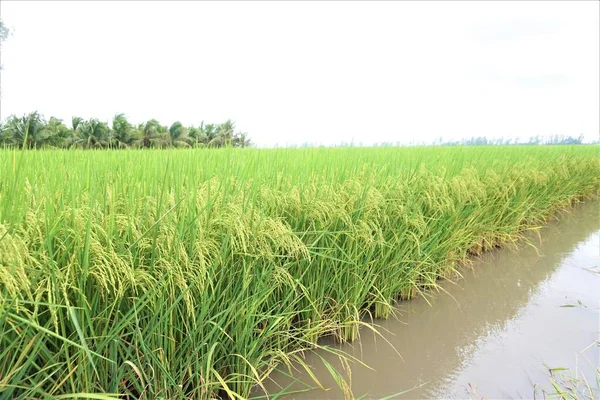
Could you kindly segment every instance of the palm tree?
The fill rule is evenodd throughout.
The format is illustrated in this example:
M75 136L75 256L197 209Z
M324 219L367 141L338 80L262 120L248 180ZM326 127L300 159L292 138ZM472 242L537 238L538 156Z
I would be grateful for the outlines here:
M145 148L154 147L164 147L168 142L165 134L165 130L156 119L148 120L145 124L139 124L137 131L134 136L135 136L137 140L135 140L134 145Z
M86 121L82 121L77 124L75 135L73 139L73 144L80 147L87 148L104 148L109 146L109 128L107 123L99 121L98 119L93 118Z
M75 116L73 116L72 119L72 129L73 133L76 132L77 129L79 125L83 120L83 118Z
M47 138L46 140L46 144L55 147L63 147L68 141L72 136L72 131L61 121L63 120L53 117L51 117L44 129L44 134Z
M7 146L11 144L9 141L9 132L6 128L4 123L0 121L0 147Z
M231 146L232 144L234 132L235 124L231 120L227 120L226 122L219 125L217 130L219 139L218 143L222 146Z
M249 147L252 145L251 141L248 137L248 135L245 131L244 133L237 133L234 135L233 142L233 146L236 147L243 147L241 148Z
M207 143L208 142L206 134L204 128L204 123L202 122L200 126L197 128L193 126L189 127L188 130L188 135L192 140L194 142L194 146L199 147L204 147Z
M25 148L38 148L43 146L49 141L49 137L48 133L45 129L46 123L42 116L36 111L18 118L14 115L12 115L8 118L4 128L4 135L11 144Z
M207 144L217 137L218 133L217 130L217 126L213 124L206 124L206 126L203 126Z
M170 145L174 147L189 147L192 140L189 136L187 127L186 129L181 122L177 121L172 124L168 131L169 134L167 138Z
M188 128L178 121L174 123L169 127L161 125L157 120L153 119L136 127L129 122L125 114L120 113L115 115L112 120L112 129L107 123L94 118L87 120L74 116L71 120L71 128L67 127L60 118L51 117L47 122L42 115L36 111L19 117L12 115L5 121L0 121L0 146L29 148L77 146L83 148L123 148L131 145L144 148L157 147L221 147L225 146L242 147L251 146L247 133L234 132L235 124L230 119L222 124L206 124L202 123L197 127L192 126Z
M117 147L121 148L129 146L133 142L134 138L133 137L134 129L127 119L124 113L119 113L114 116L112 123L112 127L111 144Z

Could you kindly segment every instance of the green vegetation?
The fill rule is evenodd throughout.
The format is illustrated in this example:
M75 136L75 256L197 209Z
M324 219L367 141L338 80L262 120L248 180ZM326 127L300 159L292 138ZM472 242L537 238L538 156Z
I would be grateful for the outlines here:
M67 127L59 118L51 117L48 121L40 114L35 111L21 117L11 115L4 123L0 124L0 147L14 147L27 149L52 148L76 148L87 149L116 148L120 149L130 147L140 148L197 147L247 147L251 145L247 133L235 132L235 124L230 120L220 124L206 124L202 123L197 127L192 126L186 127L180 122L175 122L169 127L161 125L157 120L153 119L137 126L130 123L124 114L118 114L114 116L111 126L107 123L94 118L87 120L74 116L71 121L71 127Z
M556 368L548 368L548 376L549 384L539 387L537 384L534 390L534 398L569 400L592 400L600 398L600 367L596 367L595 375L588 380L585 376L578 376L566 368L560 367ZM596 346L600 345L600 342L592 344ZM538 394L541 390L541 396Z
M584 136L582 135L576 137L560 135L552 135L554 136L543 137L537 136L531 137L526 141L522 141L518 138L489 138L481 136L479 137L466 138L461 140L445 141L440 137L434 143L438 145L453 146L474 146L497 145L569 145L580 145L584 144ZM593 142L593 144L600 144L599 140Z
M389 317L396 301L435 287L438 279L454 272L458 265L472 254L517 240L519 233L541 226L553 212L584 198L600 195L600 159L597 146L491 147L284 149L212 149L124 151L0 150L0 397L55 398L107 398L107 393L129 398L242 398L278 364L301 360L300 350L313 347L319 336L332 335L342 341L355 339L363 316Z

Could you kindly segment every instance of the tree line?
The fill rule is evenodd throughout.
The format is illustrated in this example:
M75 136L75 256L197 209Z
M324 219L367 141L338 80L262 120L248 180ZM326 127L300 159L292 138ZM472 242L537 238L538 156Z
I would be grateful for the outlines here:
M125 114L120 113L115 115L110 123L95 118L85 119L73 116L68 127L60 118L51 117L47 121L39 112L35 111L21 116L11 115L4 122L0 122L0 147L37 148L80 148L84 149L113 148L161 148L210 147L247 147L252 145L247 133L235 132L235 122L229 120L220 124L206 124L202 123L198 126L185 126L180 122L175 122L169 126L162 125L155 118L137 125L130 123Z
M435 145L450 146L476 146L499 145L577 145L584 144L584 136L582 135L576 137L561 135L555 135L544 137L538 135L522 141L518 138L497 138L475 137L451 141L444 141L440 136L434 143ZM595 144L598 142L595 141L590 144Z

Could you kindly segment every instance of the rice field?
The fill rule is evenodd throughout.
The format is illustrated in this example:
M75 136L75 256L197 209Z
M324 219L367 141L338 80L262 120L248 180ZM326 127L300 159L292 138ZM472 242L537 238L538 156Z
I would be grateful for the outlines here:
M436 288L438 279L454 274L468 258L490 248L515 242L523 232L541 227L556 210L600 194L600 157L597 146L494 146L484 147L130 150L0 150L0 398L244 398L278 365L302 362L302 350L314 347L319 336L332 335L342 342L356 340L364 317L388 318L396 302Z

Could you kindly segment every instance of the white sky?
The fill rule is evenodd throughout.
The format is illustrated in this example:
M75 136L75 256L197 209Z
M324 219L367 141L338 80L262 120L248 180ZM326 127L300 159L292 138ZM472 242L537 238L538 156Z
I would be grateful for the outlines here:
M442 135L446 139L476 136L507 137L562 134L597 139L600 133L599 122L599 1L403 2L159 2L155 1L43 2L1 1L1 17L14 33L2 46L1 118L34 110L70 121L72 115L110 120L116 112L125 112L134 123L156 118L165 125L178 120L188 125L231 119L259 145L321 144L430 141Z

